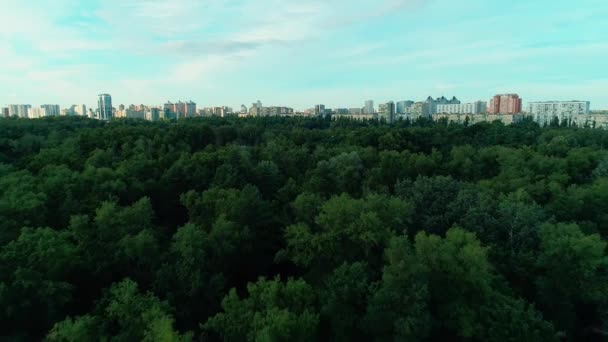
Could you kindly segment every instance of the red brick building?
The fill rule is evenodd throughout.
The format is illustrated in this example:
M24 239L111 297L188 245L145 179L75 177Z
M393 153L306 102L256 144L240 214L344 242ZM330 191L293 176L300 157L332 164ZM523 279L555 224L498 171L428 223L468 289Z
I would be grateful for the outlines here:
M490 100L490 104L487 111L491 114L512 114L521 113L522 109L522 99L516 94L500 94L495 96Z

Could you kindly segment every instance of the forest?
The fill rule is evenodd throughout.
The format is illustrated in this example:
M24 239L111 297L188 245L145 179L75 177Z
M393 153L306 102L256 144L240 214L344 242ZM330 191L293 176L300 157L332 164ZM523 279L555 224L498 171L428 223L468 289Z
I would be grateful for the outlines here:
M401 121L392 125L376 121L362 122L324 118L202 118L156 122L125 120L103 122L77 117L58 117L35 120L0 119L0 341L571 341L608 339L608 130L551 125L542 128L530 120L507 126L499 122L472 125L425 121Z

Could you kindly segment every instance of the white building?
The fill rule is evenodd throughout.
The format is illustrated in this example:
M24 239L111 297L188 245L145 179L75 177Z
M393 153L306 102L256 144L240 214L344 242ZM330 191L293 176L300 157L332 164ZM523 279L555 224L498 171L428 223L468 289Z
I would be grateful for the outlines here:
M542 125L547 124L556 118L561 122L565 120L574 121L579 121L575 116L584 115L588 115L590 112L590 102L586 101L549 101L547 102L529 102L527 108L527 114L533 116L535 121Z
M31 105L27 104L11 104L13 105L8 105L9 111L9 116L17 116L23 118L27 118L28 116L29 109L31 108Z
M548 102L532 102L528 103L527 112L528 114L539 115L537 114L558 116L567 115L575 115L590 114L590 102L586 101L550 101Z
M87 114L87 110L86 105L82 104L83 105L74 105L72 106L74 109L75 114L81 116L86 116Z
M29 108L27 117L31 119L35 119L40 118L47 116L46 109L44 108Z
M374 114L375 112L374 106L374 102L371 100L369 100L365 102L364 110L364 114Z
M454 104L437 104L437 114L478 114L487 112L487 103L483 101L477 101L472 103Z
M41 105L41 108L45 109L46 114L44 115L47 116L59 116L61 112L60 106L59 105L43 104L45 105Z

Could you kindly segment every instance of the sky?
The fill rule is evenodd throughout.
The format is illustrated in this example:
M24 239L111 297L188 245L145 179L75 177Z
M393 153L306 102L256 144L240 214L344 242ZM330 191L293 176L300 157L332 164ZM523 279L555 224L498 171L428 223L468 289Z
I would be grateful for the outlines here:
M236 108L260 100L265 105L285 105L301 110L320 104L335 108L362 107L366 99L380 102L456 96L464 102L487 100L497 93L518 93L525 101L566 100L589 100L593 109L608 109L608 0L599 0L311 0L0 0L0 104L79 104L94 105L98 93L112 94L114 104L161 104L168 100L193 100L199 107L228 105Z

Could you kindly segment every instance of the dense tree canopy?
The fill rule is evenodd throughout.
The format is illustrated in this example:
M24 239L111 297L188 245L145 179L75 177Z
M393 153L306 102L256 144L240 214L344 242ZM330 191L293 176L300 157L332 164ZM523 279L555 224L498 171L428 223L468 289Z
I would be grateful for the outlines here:
M142 341L433 341L551 341L602 340L608 337L608 131L573 127L540 127L529 120L508 127L498 122L466 125L429 121L386 123L312 118L213 118L155 122L124 120L108 122L62 117L36 120L0 119L0 340L92 341L97 340Z

